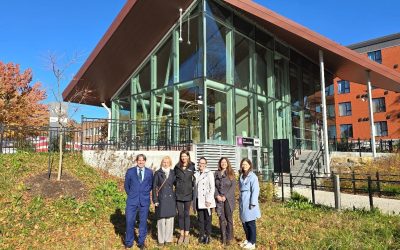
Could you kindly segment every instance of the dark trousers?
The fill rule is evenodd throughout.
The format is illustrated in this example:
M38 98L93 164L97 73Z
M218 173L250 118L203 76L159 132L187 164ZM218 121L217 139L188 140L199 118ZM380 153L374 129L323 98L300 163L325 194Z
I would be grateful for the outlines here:
M179 230L189 231L190 229L190 209L191 201L177 201L178 219Z
M224 201L226 202L222 202L218 203L219 221L221 233L221 238L223 242L231 241L233 238L233 214L229 205L228 201Z
M244 223L242 223L245 233L247 241L253 244L257 243L256 242L256 222L254 219L253 221L249 221Z
M142 245L144 244L147 233L147 221L149 209L149 206L134 205L128 204L127 204L125 213L126 217L126 230L125 245L129 247L133 245L134 239L134 229L136 224L136 220L137 212L139 212L139 232L138 245Z
M199 234L201 236L205 236L203 235L209 236L211 235L212 221L212 216L211 212L210 215L207 209L197 209L198 216Z

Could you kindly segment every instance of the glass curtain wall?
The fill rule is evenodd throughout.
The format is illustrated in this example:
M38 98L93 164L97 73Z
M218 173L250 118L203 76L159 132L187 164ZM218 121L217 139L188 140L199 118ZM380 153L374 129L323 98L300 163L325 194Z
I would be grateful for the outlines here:
M262 154L267 156L266 167L269 171L272 167L272 139L289 139L291 148L317 149L321 131L321 96L318 64L312 62L269 33L248 20L238 12L232 10L219 1L204 0L188 14L183 17L182 33L178 23L132 76L123 89L113 100L113 117L120 119L127 117L136 121L149 121L164 124L174 123L192 127L191 140L196 143L235 144L235 136L242 136L259 138L261 142ZM137 136L148 137L152 140L156 140L162 128L152 124L149 128L133 127L133 134ZM171 135L171 139L184 137L178 129L163 132ZM327 83L331 81L327 72Z

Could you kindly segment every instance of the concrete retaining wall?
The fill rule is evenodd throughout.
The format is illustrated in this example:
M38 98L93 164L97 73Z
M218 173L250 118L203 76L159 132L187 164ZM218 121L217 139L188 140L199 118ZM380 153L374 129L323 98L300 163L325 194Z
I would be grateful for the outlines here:
M173 162L173 166L179 161L179 157L180 151L114 151L108 150L100 151L88 150L83 152L83 158L84 162L90 166L106 171L111 175L119 177L124 178L127 169L133 166L135 159L138 154L142 154L146 155L147 159L146 163L146 167L150 167L154 170L159 168L161 160L164 156L170 156ZM193 150L190 154L193 162L195 158Z

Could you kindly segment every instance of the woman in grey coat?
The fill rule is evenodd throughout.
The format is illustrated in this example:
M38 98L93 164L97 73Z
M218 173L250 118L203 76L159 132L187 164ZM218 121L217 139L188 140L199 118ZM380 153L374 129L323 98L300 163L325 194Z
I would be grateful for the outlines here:
M215 189L216 209L219 219L221 234L221 240L224 245L230 245L230 243L233 238L233 213L235 206L235 189L236 185L235 174L231 166L230 162L227 157L223 157L219 160L218 167L218 171L215 172Z
M153 202L156 207L155 211L157 219L158 236L158 240L159 246L167 245L172 244L173 240L174 222L174 217L176 214L176 201L174 189L175 175L173 170L171 170L172 162L170 156L166 156L162 158L160 169L155 172L153 180L153 194L152 192Z

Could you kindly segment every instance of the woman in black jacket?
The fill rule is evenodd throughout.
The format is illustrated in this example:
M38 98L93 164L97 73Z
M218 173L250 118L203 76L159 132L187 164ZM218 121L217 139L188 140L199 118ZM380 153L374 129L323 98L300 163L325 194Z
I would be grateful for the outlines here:
M190 207L193 197L194 178L195 166L193 162L191 162L189 153L186 149L180 152L180 159L179 163L175 166L174 170L176 179L176 190L175 188L176 196L176 203L178 212L178 216L180 232L180 236L178 240L178 244L183 244L181 243L189 244L190 214Z
M234 172L229 161L227 157L223 157L219 160L218 167L218 171L215 172L215 188L216 210L219 218L221 233L221 240L224 245L229 245L231 240L233 239L233 213L235 206L235 193L236 181Z
M172 244L173 240L174 222L174 217L176 214L176 201L174 189L175 175L174 171L171 169L172 163L170 156L166 156L162 159L160 168L155 172L153 180L153 187L152 192L153 202L157 208L155 210L157 219L158 239L159 246L167 245Z

